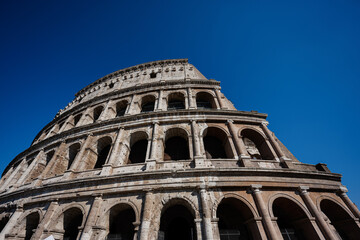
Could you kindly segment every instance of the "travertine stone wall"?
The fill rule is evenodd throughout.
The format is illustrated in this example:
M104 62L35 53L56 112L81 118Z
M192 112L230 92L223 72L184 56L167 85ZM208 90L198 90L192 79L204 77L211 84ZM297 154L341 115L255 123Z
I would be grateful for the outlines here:
M299 162L269 129L265 113L237 111L229 100L223 95L218 81L207 79L184 58L146 63L112 73L94 82L77 93L75 99L57 114L55 118L40 131L29 148L17 156L4 171L0 184L0 239L44 239L51 235L56 239L64 239L75 231L75 239L111 239L116 233L127 239L169 239L172 220L171 216L184 218L193 239L220 239L233 232L240 232L252 239L282 239L285 234L298 234L297 238L312 239L356 239L360 236L359 211L346 194L347 190L341 183L341 175L332 172L323 164L312 165ZM113 227L120 215L129 232L122 232L121 227ZM178 101L177 108L169 104L171 99ZM254 151L250 151L245 138L250 140ZM188 152L186 159L176 159L184 152ZM223 227L234 224L241 227Z

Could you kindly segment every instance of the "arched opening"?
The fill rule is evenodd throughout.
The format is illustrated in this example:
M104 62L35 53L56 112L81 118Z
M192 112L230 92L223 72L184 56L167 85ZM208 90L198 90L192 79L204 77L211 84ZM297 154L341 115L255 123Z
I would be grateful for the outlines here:
M168 105L167 110L172 110L185 109L185 99L183 94L181 93L173 93L168 96Z
M245 129L241 131L241 136L242 134L243 141L248 153L251 157L253 159L257 159L270 160L274 159L274 157L269 147L266 142L266 141L262 135L254 130L250 129Z
M79 122L82 116L82 114L77 114L74 118L74 127L76 127L76 126Z
M0 216L0 232L2 231L8 222L10 218L10 213L7 213L3 212Z
M141 106L141 112L149 112L154 111L155 101L155 97L151 95L149 95L144 97L143 96L141 103L142 103Z
M64 235L64 240L76 240L79 232L79 227L82 225L83 215L81 210L75 207L74 207L65 211L63 215L64 217L63 221Z
M108 240L133 240L134 234L134 232L135 234L133 222L134 223L136 219L134 210L128 205L126 204L119 204L111 208L109 216L109 233L107 237Z
M308 217L301 207L293 201L287 198L279 197L273 203L272 207L274 216L277 217L277 224L281 233L282 237L285 239L291 240L312 239L320 239L312 225Z
M69 154L68 159L69 157L67 168L67 170L70 169L71 166L77 155L80 150L80 144L78 143L74 143L76 144L72 144L69 148Z
M46 164L48 164L51 160L53 158L55 151L53 150L49 152L46 154Z
M343 240L352 240L359 239L360 233L360 229L359 227L354 220L341 206L331 200L325 199L320 202L320 207L322 212L328 217L330 225L334 232Z
M130 140L130 151L128 163L130 164L133 163L144 163L146 158L147 147L148 143L147 138L147 134L144 132L139 132L132 134Z
M95 108L93 112L93 120L94 122L99 119L100 116L104 108L102 107L104 106L99 106Z
M150 78L156 78L157 74L158 73L153 72L151 73L150 74Z
M194 217L190 211L183 205L178 204L169 207L163 212L161 217L160 224L160 228L159 235L158 239L167 240L196 240L196 230L194 222Z
M116 117L120 117L125 115L127 107L128 102L124 100L119 102L116 105Z
M204 134L203 141L205 150L206 158L209 159L217 159L232 158L234 157L229 141L227 134L222 130L218 128L214 127L210 127L205 130L203 136Z
M255 222L251 221L254 217L251 211L248 206L241 201L235 198L226 198L222 200L217 209L217 218L219 219L218 226L221 240L230 240L228 239L245 240L256 239L256 236L258 236L258 231Z
M37 228L39 223L40 219L39 213L35 212L30 214L26 217L26 229L25 240L30 240L33 234Z
M214 100L214 97L210 94L206 92L199 92L198 94L197 92L196 98L197 108L200 109L215 109L216 107Z
M188 136L185 130L184 130L180 128L174 128L166 131L165 136L165 144L164 157L164 161L171 160L185 160L190 159L189 155L189 151Z
M94 168L102 168L106 161L110 151L112 143L112 141L110 137L106 137L99 139L97 146L97 160L95 165Z

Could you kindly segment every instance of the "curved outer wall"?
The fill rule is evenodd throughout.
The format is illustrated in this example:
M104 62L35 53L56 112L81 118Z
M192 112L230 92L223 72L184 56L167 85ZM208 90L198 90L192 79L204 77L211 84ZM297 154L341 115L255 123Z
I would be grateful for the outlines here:
M94 82L77 93L75 99L56 115L54 119L40 131L29 148L20 154L8 165L0 181L0 239L44 239L51 235L56 239L122 239L170 239L171 234L177 233L171 227L175 218L185 219L183 223L176 222L184 232L190 229L187 239L225 239L232 234L247 239L281 239L294 234L300 239L338 239L342 238L359 239L359 211L346 195L346 189L341 183L341 176L328 170L325 164L310 165L299 162L268 128L267 115L255 112L237 111L229 100L221 93L220 82L207 79L184 58L146 63L112 73Z

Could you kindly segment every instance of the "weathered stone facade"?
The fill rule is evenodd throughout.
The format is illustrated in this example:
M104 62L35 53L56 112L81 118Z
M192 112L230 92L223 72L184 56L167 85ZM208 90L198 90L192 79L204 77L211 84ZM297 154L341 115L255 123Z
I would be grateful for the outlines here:
M220 91L220 82L206 78L184 58L146 63L115 72L96 81L77 93L75 99L63 110L38 134L30 147L15 158L4 171L0 186L0 239L44 239L52 235L56 239L139 239L143 240L172 239L296 239L360 239L359 211L346 195L346 189L341 183L341 175L329 171L325 164L310 165L299 162L267 127L266 114L251 112L237 111L232 104Z

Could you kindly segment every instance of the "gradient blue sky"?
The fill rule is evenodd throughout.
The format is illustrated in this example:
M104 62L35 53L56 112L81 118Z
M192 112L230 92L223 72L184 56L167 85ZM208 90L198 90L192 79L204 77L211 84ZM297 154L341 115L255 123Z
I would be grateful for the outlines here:
M99 78L116 70L150 61L177 58L187 58L207 77L221 81L222 90L239 110L255 110L269 114L269 127L297 158L304 163L326 163L331 171L343 174L343 184L348 187L350 199L360 205L359 167L360 103L359 91L360 83L360 1L262 1L163 1L4 1L0 3L0 77L1 83L0 106L1 111L0 126L0 172L18 154L28 148L36 134L54 117L58 110L66 106L73 98L77 91Z

